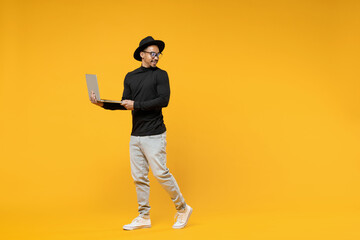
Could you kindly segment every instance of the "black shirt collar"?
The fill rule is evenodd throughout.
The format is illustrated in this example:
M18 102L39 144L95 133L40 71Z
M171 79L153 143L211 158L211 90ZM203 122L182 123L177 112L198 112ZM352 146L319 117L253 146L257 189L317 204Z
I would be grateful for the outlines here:
M147 68L141 65L139 69L143 71L157 70L156 69L158 68L156 67L151 67Z

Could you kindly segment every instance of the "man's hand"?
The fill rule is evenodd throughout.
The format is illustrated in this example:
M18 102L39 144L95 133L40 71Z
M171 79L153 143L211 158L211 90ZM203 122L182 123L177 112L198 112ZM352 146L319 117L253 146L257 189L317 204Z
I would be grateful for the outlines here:
M101 107L104 105L102 104L104 103L100 102L97 101L95 93L92 91L91 92L90 101L94 104L95 104Z
M123 106L128 110L133 110L134 108L134 101L130 100L122 100L121 103L122 107Z

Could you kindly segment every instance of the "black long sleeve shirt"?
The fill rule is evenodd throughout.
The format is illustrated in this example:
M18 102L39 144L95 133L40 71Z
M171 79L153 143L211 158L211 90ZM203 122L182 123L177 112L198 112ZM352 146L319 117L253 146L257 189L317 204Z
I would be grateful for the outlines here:
M170 89L168 76L167 72L157 67L152 67L146 68L142 66L129 73L125 76L122 100L134 100L134 110L132 110L132 130L131 135L136 136L146 136L160 134L166 131L166 128L163 119L162 108L167 106L170 98ZM117 103L104 103L103 108L110 110L126 110L125 107Z

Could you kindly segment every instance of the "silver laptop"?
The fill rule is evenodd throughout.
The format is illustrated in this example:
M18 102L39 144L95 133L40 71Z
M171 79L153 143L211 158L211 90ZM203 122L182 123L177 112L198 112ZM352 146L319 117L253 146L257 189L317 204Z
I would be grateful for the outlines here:
M117 101L111 100L102 99L100 98L100 94L97 80L97 76L93 74L86 74L86 79L88 91L89 96L89 100L91 96L91 91L93 91L95 93L97 101L100 102L120 103L121 103L121 101Z

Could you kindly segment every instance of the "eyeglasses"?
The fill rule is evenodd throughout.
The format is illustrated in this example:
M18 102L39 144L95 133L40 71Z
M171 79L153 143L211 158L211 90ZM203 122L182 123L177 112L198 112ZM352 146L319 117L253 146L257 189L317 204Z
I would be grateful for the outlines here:
M152 52L143 51L143 52L148 53L149 53L152 58L155 58L157 56L159 59L162 55L162 53L158 52L160 53Z

